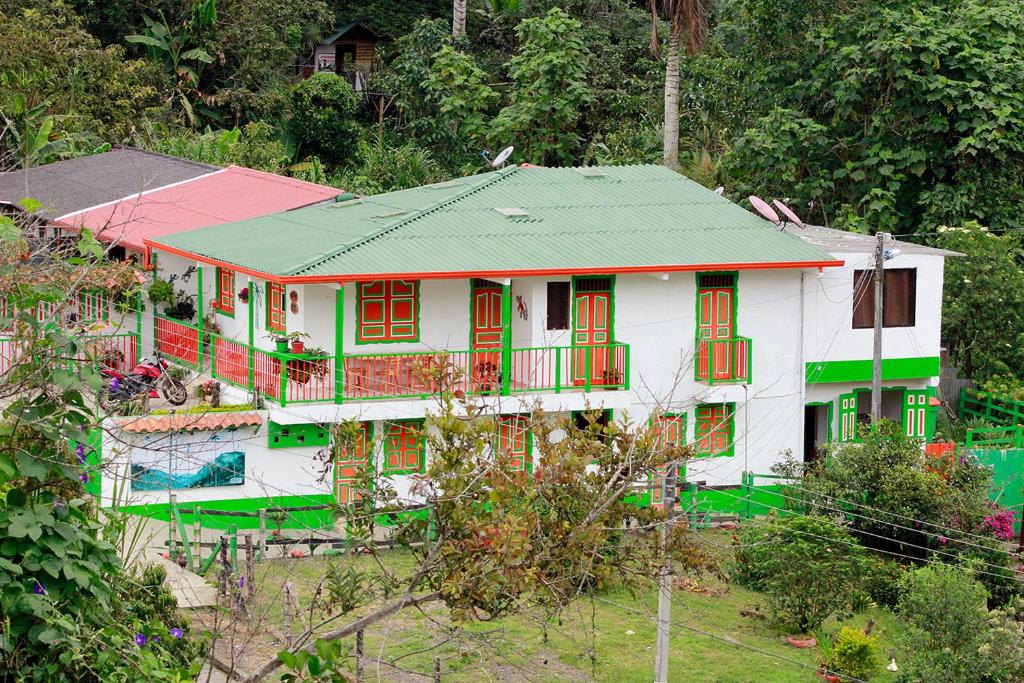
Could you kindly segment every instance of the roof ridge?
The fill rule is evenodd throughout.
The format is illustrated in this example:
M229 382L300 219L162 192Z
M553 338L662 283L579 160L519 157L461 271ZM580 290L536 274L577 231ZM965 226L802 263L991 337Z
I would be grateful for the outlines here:
M463 190L440 200L420 210L415 211L414 215L402 217L384 225L374 232L360 237L355 240L327 253L319 255L307 261L292 269L290 275L299 275L304 271L312 268L375 239L398 228L407 223L420 218L440 209L490 185L511 176L518 170L518 166L511 167L497 171L495 175L487 177Z

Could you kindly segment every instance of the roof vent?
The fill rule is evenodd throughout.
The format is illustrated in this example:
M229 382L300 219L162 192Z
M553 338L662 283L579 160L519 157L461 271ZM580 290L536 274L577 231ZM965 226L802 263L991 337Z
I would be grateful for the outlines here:
M355 197L344 200L336 199L335 203L329 205L333 208L341 208L361 204L363 200L359 197Z
M345 202L356 198L357 196L350 192L345 192L336 196L335 201L338 202Z
M578 173L586 177L602 177L606 176L605 170L601 167L581 167L576 169Z
M394 209L396 210L386 211L375 214L374 218L386 218L398 216L403 215L409 213L409 211L404 209Z
M528 212L521 208L517 207L507 207L505 208L495 208L494 210L507 217L524 217L529 215Z

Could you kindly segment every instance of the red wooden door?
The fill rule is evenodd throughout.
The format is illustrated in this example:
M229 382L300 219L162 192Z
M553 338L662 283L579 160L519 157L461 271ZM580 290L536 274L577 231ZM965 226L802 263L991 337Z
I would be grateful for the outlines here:
M517 470L532 471L531 435L529 431L529 422L525 416L517 415L500 417L499 424L499 447L507 453L510 459L512 467Z
M349 504L358 500L362 497L357 490L357 482L358 478L369 463L370 437L370 424L365 422L360 424L359 432L354 448L336 448L335 465L336 497L339 504Z
M728 380L733 377L733 362L732 345L726 341L732 339L734 334L733 301L734 292L732 288L701 288L698 293L698 379Z
M502 290L500 286L474 286L472 294L473 319L472 338L472 375L474 387L482 391L495 391L500 386L501 352L503 327L502 306Z
M574 301L574 320L573 343L574 347L573 382L578 385L587 383L599 385L613 383L609 366L611 338L611 291L576 291Z

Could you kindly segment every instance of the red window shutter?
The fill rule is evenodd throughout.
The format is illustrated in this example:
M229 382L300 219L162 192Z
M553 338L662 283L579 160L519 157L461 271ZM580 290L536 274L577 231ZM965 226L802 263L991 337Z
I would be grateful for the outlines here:
M267 282L267 329L273 331L282 332L286 332L285 290L285 286L279 283Z
M701 455L729 455L732 451L733 417L731 404L706 404L697 407L696 416L696 430L697 452Z
M424 453L423 440L420 430L423 424L417 420L410 422L402 422L391 425L385 439L385 468L390 471L398 473L407 472L418 472L422 470L424 462L423 457Z
M363 342L414 341L418 339L418 281L391 280L360 283L358 287L358 341Z
M225 313L230 314L234 314L234 271L217 267L218 281L218 289L217 308Z

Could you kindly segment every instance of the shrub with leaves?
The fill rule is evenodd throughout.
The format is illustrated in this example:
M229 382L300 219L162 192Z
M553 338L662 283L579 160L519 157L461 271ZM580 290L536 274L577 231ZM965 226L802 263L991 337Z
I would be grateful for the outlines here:
M864 553L850 533L830 519L816 516L796 516L791 518L747 525L741 530L736 557L735 579L742 584L764 592L775 621L784 628L807 633L833 614L849 608L852 595L859 586L863 577Z
M987 593L984 586L974 578L969 570L942 564L932 564L909 573L903 583L903 593L897 609L909 625L902 637L905 652L903 666L907 681L943 681L947 683L976 683L980 681L1017 681L1024 675L1024 642L1015 609L987 610L986 605Z
M826 664L827 668L832 672L858 680L870 680L881 668L882 662L877 637L867 634L862 630L843 626L839 631L834 642L831 655Z
M291 93L292 115L290 130L300 145L304 155L315 155L329 163L343 163L353 160L357 152L361 129L355 117L358 101L356 93L343 77L327 72L319 72L295 86Z

